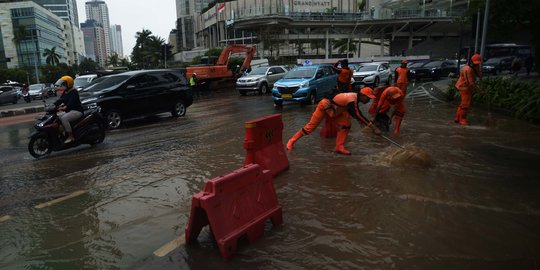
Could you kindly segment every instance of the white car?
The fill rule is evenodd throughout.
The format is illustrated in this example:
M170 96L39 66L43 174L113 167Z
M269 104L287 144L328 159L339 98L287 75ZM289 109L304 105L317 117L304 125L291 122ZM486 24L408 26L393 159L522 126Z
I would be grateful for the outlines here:
M246 95L247 92L252 91L256 91L260 94L269 94L275 82L282 78L288 71L284 67L280 66L270 66L268 67L257 67L253 69L250 73L237 79L236 84L236 88L241 95Z
M44 99L48 97L48 93L47 95L48 90L45 84L39 83L41 84L31 84L29 87L28 92L30 96L33 100L38 99Z
M78 90L79 91L88 86L92 81L98 77L98 75L96 74L92 74L88 75L82 75L75 78L74 83L74 88Z
M372 63L365 63L359 66L353 73L353 85L355 86L363 84L364 85L371 85L375 87L379 86L381 83L385 83L386 85L390 85L392 81L392 74L389 67L389 63L385 62L376 62Z

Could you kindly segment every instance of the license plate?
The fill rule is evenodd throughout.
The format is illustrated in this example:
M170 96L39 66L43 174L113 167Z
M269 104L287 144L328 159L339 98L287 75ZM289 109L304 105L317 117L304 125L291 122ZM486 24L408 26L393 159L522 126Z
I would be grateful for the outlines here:
M293 97L292 94L283 94L282 93L281 98L292 98Z

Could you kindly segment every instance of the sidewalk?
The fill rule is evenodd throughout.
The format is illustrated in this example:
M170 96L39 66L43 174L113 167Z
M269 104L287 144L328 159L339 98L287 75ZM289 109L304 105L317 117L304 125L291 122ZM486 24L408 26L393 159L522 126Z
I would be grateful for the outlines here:
M0 109L0 118L7 117L15 116L39 112L43 112L44 111L44 107L45 106L42 105L38 106L34 106L21 108L5 109Z

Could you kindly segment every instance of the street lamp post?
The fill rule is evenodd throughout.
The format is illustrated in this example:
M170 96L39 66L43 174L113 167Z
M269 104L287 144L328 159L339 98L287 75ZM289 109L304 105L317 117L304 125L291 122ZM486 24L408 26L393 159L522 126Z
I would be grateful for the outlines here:
M40 83L39 79L39 75L37 63L39 56L39 48L37 40L37 33L38 29L35 29L35 34L33 31L32 34L32 40L35 45L35 53L34 66L36 79L36 83L38 84Z

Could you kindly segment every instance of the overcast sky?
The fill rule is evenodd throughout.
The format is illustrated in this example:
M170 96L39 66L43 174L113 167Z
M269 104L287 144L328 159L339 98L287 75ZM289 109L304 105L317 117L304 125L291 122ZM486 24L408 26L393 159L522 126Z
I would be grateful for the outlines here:
M170 31L175 28L176 14L176 7L175 0L153 0L149 1L143 0L105 0L108 6L110 25L116 24L121 25L122 29L123 49L125 55L130 55L135 43L135 36L136 32L140 31L144 28L150 30L154 35L159 36L167 41ZM77 5L80 24L86 20L85 4L88 0L77 0Z

